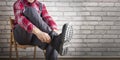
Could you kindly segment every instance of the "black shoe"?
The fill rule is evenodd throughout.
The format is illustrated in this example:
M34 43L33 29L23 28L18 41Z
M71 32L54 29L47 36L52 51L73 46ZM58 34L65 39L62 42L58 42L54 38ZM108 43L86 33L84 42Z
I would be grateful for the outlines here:
M70 41L72 37L73 33L73 29L71 25L69 24L64 24L63 28L62 29L62 33L60 35L56 34L57 33L53 31L53 33L52 31L50 35L52 39L51 44L57 51L60 55L64 55L67 54L68 48L69 45L70 47Z
M63 55L67 54L68 48L69 45L70 47L70 43L73 33L73 29L71 25L67 23L66 25L65 23L62 29L62 32L59 36L60 41L61 40L60 48L59 46L59 52L57 52L61 55Z

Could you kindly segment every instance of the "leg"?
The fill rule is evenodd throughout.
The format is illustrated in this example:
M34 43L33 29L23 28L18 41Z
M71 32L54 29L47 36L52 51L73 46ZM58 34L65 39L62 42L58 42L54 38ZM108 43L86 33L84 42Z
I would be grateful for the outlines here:
M12 56L12 45L13 43L12 42L13 36L11 31L10 40L10 55L9 56L10 60L11 60Z
M16 40L15 42L15 46L14 44L15 48L16 56L17 60L19 60L18 52Z
M36 60L36 46L34 46L34 57L33 55L34 60Z
M38 11L34 8L30 7L26 7L24 13L23 13L26 18L27 16L27 18L31 23L32 21L32 25L33 24L38 28L43 31L49 34L52 30L49 26L42 18L40 15L40 13L38 13Z
M46 48L46 55L45 53L46 57L46 60L57 60L58 56L58 54L56 50L50 45Z
M69 35L71 35L68 33L72 33L70 31L72 30L70 28L72 27L67 24L64 25L62 32L60 35L54 36L55 35L50 33L53 33L52 30L46 22L45 24L45 22L37 11L37 10L31 7L27 7L23 13L24 15L25 16L37 27L44 32L48 33L52 38L51 44L53 48L55 48L62 56L62 52L64 51L63 47L66 46L63 44L67 44L65 43L71 39ZM36 45L40 46L42 45L38 44ZM37 41L39 39L35 40ZM55 33L55 32L54 31L54 33ZM70 39L69 40L69 38L70 38ZM38 42L36 42L36 43L37 43Z

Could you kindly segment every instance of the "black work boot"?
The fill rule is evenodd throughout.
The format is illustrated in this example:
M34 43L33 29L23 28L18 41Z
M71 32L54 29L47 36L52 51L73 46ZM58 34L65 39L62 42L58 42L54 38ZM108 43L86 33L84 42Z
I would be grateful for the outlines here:
M70 41L72 37L73 33L73 29L71 25L69 24L64 24L63 28L62 29L62 33L60 35L54 36L52 41L51 44L57 51L60 55L65 55L67 52L69 44L70 46Z

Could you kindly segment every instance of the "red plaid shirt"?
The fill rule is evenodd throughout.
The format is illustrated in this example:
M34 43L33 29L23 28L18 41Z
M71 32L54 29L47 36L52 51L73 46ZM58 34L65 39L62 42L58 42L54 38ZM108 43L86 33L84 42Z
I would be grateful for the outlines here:
M41 5L37 3L39 2L37 1L35 2L31 5L28 4L24 2L24 3L20 0L19 0L15 2L13 8L14 8L15 22L17 24L18 24L24 29L29 32L31 32L33 28L35 25L34 25L22 14L24 9L24 5L26 4L27 6L31 6L37 9L38 13L40 13L39 6ZM46 11L46 7L43 3L42 6L43 4L42 8L42 12L41 10L42 17L45 21L53 30L57 30L57 26L55 22L50 15L49 16L47 9Z

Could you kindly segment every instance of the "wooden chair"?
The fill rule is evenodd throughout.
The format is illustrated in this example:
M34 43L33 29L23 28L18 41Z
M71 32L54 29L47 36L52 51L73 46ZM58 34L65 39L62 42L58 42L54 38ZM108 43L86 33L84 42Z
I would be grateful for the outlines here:
M10 52L9 59L11 60L12 56L12 46L13 44L15 49L16 55L16 59L19 60L18 48L26 49L28 47L34 47L34 57L33 55L34 60L36 60L36 46L28 45L21 45L16 42L14 38L13 30L14 24L14 19L12 19L11 16L9 20L10 20L11 31L10 36ZM45 56L46 51L47 50L43 50Z

